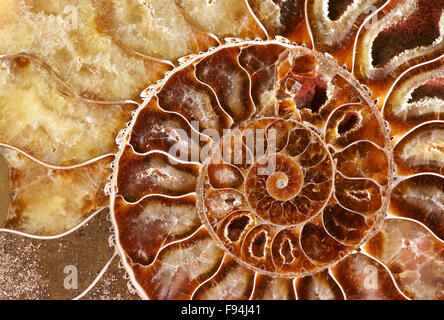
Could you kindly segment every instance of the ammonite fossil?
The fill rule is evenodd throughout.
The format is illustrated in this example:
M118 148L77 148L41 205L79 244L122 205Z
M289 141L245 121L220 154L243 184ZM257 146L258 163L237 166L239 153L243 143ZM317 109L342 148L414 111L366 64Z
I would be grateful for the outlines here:
M157 1L75 0L63 1L11 0L0 3L1 72L0 113L1 232L0 289L1 298L181 299L444 299L444 2L440 0L244 0L179 0ZM60 266L57 277L51 277L50 265ZM57 255L48 254L59 246Z

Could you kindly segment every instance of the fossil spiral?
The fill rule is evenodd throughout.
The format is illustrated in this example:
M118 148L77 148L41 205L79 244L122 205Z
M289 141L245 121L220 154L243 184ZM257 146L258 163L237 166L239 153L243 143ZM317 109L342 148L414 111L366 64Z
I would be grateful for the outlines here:
M118 230L119 242L141 291L149 298L246 298L252 294L259 298L273 287L280 299L292 296L291 281L305 277L329 276L323 270L356 258L356 249L377 233L386 214L392 179L392 150L387 127L367 90L348 72L331 59L307 48L278 41L236 41L189 59L151 90L144 105L137 112L121 147L116 179L115 223ZM233 293L223 294L238 277L243 286ZM400 184L394 191L403 206L401 186L409 181ZM179 144L182 154L172 153ZM403 161L397 160L397 170L401 170ZM395 160L400 158L397 146L394 153ZM206 150L196 156L192 151ZM300 294L307 290L300 284ZM255 291L262 285L261 294Z

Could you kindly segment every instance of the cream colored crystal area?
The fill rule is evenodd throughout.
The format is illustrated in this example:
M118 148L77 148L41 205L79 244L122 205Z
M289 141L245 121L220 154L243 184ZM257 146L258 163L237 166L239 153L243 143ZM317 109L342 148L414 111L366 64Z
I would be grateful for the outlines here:
M2 157L0 157L0 226L3 225L3 224L7 217L9 200L10 189L9 176L9 167L7 161Z
M251 8L256 15L269 32L279 35L284 31L285 33L285 27L288 27L283 20L285 20L285 17L283 17L283 7L287 2L291 8L292 3L296 3L300 5L303 2L299 0L282 1L268 0L247 0ZM295 9L293 13L296 17L298 13ZM287 9L287 15L289 13ZM299 7L296 8L300 9Z
M65 1L45 0L4 0L0 4L0 54L13 54L24 52L32 54L46 63L77 92L82 96L98 100L112 100L135 99L144 88L161 77L168 66L163 63L154 62L130 53L116 44L108 33L98 27L96 9L91 0L69 0Z
M438 97L430 97L426 96L419 100L412 102L413 96L412 96L416 89L430 81L437 79L442 79L444 76L444 58L441 62L442 64L442 68L435 70L423 72L417 75L412 75L404 80L401 84L396 86L394 91L389 98L387 105L388 110L386 113L390 112L389 116L391 116L394 121L405 122L415 120L423 116L427 120L440 120L440 115L444 113L444 105L443 100Z
M1 60L4 66L0 66L0 143L6 143L22 150L41 161L55 165L71 165L80 163L101 155L115 152L117 148L115 144L115 137L130 119L130 112L137 106L133 104L94 104L81 99L67 96L71 92L59 81L50 75L49 71L28 57L16 57Z
M180 6L176 5L175 0L159 0L139 1L127 0L121 1L99 0L93 0L94 5L98 8L101 27L108 28L108 32L117 39L117 41L134 50L145 55L165 59L174 60L185 55L202 51L206 51L209 47L218 45L217 39L213 36L207 34L205 30L198 25L182 10Z
M65 232L74 227L95 211L106 206L108 200L104 193L104 187L111 173L110 164L114 157L107 157L87 165L70 169L52 169L41 165L10 149L1 148L0 153L8 162L10 169L11 188L8 215L4 227L35 235L42 235L46 236L59 234Z
M214 34L220 38L231 36L243 38L263 38L265 34L248 9L245 1L233 0L215 0L211 1L205 0L173 0L182 7L189 16L205 30Z
M323 49L329 49L333 47L338 47L344 44L357 30L356 24L361 24L365 17L374 12L380 6L384 3L384 1L378 0L357 0L348 5L338 19L334 20L330 19L329 14L329 2L324 0L314 0L313 3L308 6L308 13L311 19L311 26L315 39L315 45L319 46Z

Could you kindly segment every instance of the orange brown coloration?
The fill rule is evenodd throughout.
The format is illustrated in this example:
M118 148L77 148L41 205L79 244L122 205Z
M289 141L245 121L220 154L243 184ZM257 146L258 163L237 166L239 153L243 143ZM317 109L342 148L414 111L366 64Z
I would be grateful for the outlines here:
M412 177L402 181L394 187L392 192L391 201L389 209L392 214L403 217L411 218L424 224L429 228L442 240L444 240L444 233L443 222L444 216L443 212L444 190L444 178L440 176L427 174Z
M296 33L300 25L304 24L304 2L300 0L293 0L285 1L279 0L275 1L267 0L248 0L248 2L255 14L264 25L271 35L280 35L291 39L292 34ZM299 38L295 36L294 38Z
M163 249L159 254L154 263L147 267L135 264L135 276L139 279L140 284L149 295L150 299L190 299L196 289L203 281L208 279L215 272L219 266L223 257L223 253L211 239L204 227L191 237L184 241L170 245Z
M233 119L236 123L249 119L255 108L251 100L249 91L250 81L247 72L240 67L238 62L239 48L229 48L219 51L207 59L200 61L196 66L196 78L209 85L216 93L221 106L226 112L230 114Z
M444 139L444 123L440 122L435 123L428 123L416 128L400 140L396 145L394 149L394 159L398 174L403 175L424 172L434 172L440 174L444 174L444 147L443 143Z
M175 163L171 158L161 153L151 153L147 155L138 155L134 153L128 147L128 153L125 154L125 158L121 158L119 164L122 171L118 178L118 184L119 192L128 202L135 202L144 196L154 193L177 196L193 192L195 189L195 184L199 170L199 166L192 164Z
M337 285L327 274L318 279L316 274L342 260L367 239L384 213L390 176L390 156L384 127L364 89L357 87L351 76L331 61L305 48L287 46L271 41L267 43L228 44L204 55L192 58L155 87L130 128L131 136L129 143L142 154L135 154L127 146L120 157L117 181L118 194L134 204L127 204L121 199L115 203L116 221L121 231L119 241L138 285L149 298L238 299L281 296L295 297L292 278L303 276L315 277L299 285L303 297L340 298ZM175 283L189 277L186 253L203 233L218 250L205 263L220 269L206 269L209 273L193 281L180 292ZM194 211L188 210L192 218L177 239L171 230L179 226L176 206L189 193L196 196L197 213L200 219L196 224ZM182 145L185 151L210 146L208 154L201 153L198 162L175 161L175 153L169 157L160 152L167 152L177 144ZM190 121L198 121L200 137L204 137L209 129L224 136L208 135L212 142L191 140ZM164 203L159 209L151 209L151 216L137 222L144 206L152 201ZM174 138L169 132L177 132L184 128L187 136ZM199 224L204 226L196 234L186 238ZM172 221L163 215L158 219L158 212L170 213ZM130 231L149 227L152 233ZM187 267L172 267L185 262ZM167 279L176 279L168 286Z
M444 98L442 95L444 83L444 69L443 67L444 57L435 61L415 68L404 74L394 86L384 106L384 118L390 122L391 130L391 134L395 135L406 131L426 121L439 120L444 120L443 114Z
M200 135L198 143L192 139L193 129L184 118L177 114L164 111L160 108L156 99L152 99L147 106L140 111L137 123L133 128L130 140L130 144L137 153L144 153L154 149L167 152L177 143L183 144L177 151L191 154L192 150L205 147L203 146L211 140ZM177 131L180 127L181 131ZM191 161L191 157L187 159ZM182 132L185 131L185 136ZM176 156L182 156L180 154Z
M411 66L439 57L444 53L443 35L440 27L443 7L440 0L392 0L377 14L377 21L368 28L364 28L358 36L355 57L354 75L362 82L368 84L374 95L383 97L396 77Z
M250 91L258 114L265 116L273 116L277 108L276 103L267 93L273 90L274 83L276 80L276 66L282 58L286 56L286 51L281 46L272 44L270 45L254 45L243 48L239 56L239 64L249 73L251 80L251 86Z
M254 291L251 297L251 300L296 300L293 284L291 279L275 277L270 277L259 273L256 277L256 283Z
M399 287L407 297L414 299L443 299L444 289L442 274L443 256L444 244L436 238L427 230L416 222L406 220L390 219L385 221L384 225L381 231L365 245L365 249L373 256L386 265L393 275Z
M47 297L52 284L41 258L49 249L78 240L92 248L95 236L103 253L93 257L94 252L48 257L46 263L78 265L90 274L80 277L82 292L72 291L51 296L84 298L129 296L125 278L113 281L126 272L141 298L159 299L444 299L443 267L444 79L444 8L442 0L121 0L4 0L0 2L0 62L0 222L0 237L5 241L0 259L0 296ZM86 221L94 211L109 205L112 230L99 214ZM97 266L84 268L86 259L106 264L95 281ZM49 240L49 247L34 237ZM119 260L124 270L116 271ZM16 272L23 265L26 273Z
M344 300L344 296L340 288L333 278L329 274L327 271L323 271L310 276L302 277L295 280L296 282L295 288L297 293L298 299L303 300Z
M365 238L374 223L385 197L371 182L374 178L383 185L388 184L388 165L385 147L384 132L370 109L366 108L360 92L355 91L343 74L325 65L329 63L307 51L257 45L260 50L271 50L276 59L267 74L274 74L274 82L281 85L266 84L277 103L264 103L259 109L252 104L260 101L251 89L256 86L263 89L265 84L256 84L252 71L260 67L252 56L261 52L250 49L255 47L230 46L190 62L167 79L163 86L153 93L159 98L159 106L153 99L146 107L154 111L158 108L183 114L187 120L198 120L204 129L214 128L218 132L229 125L232 130L214 144L208 159L200 159L204 164L195 183L188 178L181 183L182 192L177 193L168 188L156 187L148 176L157 172L147 159L139 170L131 161L141 156L132 155L129 149L122 154L119 167L118 188L123 196L133 202L149 194L160 193L169 196L178 196L196 190L198 213L214 242L227 251L225 261L216 275L193 293L193 298L216 297L221 286L230 292L226 297L244 298L254 289L247 283L231 292L225 279L233 277L252 277L256 270L268 275L292 277L312 273L340 260ZM329 115L338 107L348 102L359 119L357 128L349 117L338 121L338 134L359 131L364 120L374 125L364 127L375 134L376 144L357 143L362 136L355 134L343 141L341 147L351 146L333 155L339 168L352 178L359 179L360 188L351 187L345 178L339 182L336 173L336 188L346 195L335 193L339 202L363 212L368 217L343 209L322 212L327 203L337 201L332 198L335 170L332 155L314 126L321 129L329 120ZM126 236L121 234L120 242L130 258L136 252L140 255L154 257L157 251L168 252L168 244L165 250L152 243L149 249L124 240ZM137 267L136 276L148 295L156 297L156 293L147 281L155 276L148 269ZM204 112L199 114L188 97L192 98L196 87L201 88L207 97ZM140 128L147 132L158 123L147 122L143 113L139 113L133 128ZM159 177L167 185L179 177L185 178L178 166L190 166L190 164L174 164L177 174ZM296 107L285 118L276 114L284 100ZM244 99L238 94L228 95L234 84L243 74L249 76L235 89L242 89ZM145 144L144 152L170 149L173 138L168 145ZM147 181L138 187L128 173L130 168L136 177L142 175ZM274 117L255 119L241 123L254 111L263 115L268 114ZM379 162L372 162L365 157L376 150L382 152ZM327 226L338 239L329 235L322 224L322 215L329 219ZM220 114L223 122L215 121L221 106L227 115ZM160 268L162 253L152 264ZM182 120L176 120L174 125L187 126ZM350 166L356 162L357 156L364 165ZM353 233L343 231L357 226L357 231ZM203 81L216 93L203 88ZM309 124L303 125L297 122L302 118ZM250 105L245 113L239 108ZM159 239L166 239L159 229ZM227 122L228 116L235 122ZM157 154L149 152L146 157ZM153 257L143 263L149 264ZM116 207L117 213L124 210ZM170 258L175 256L173 249Z
M357 253L349 256L331 269L333 274L343 289L347 298L353 300L405 300L405 298L398 290L388 272L376 261L361 253Z
M223 111L219 104L215 94L211 88L199 82L195 75L195 68L190 66L172 75L162 89L157 95L160 107L168 111L176 112L182 115L189 121L199 121L201 129L214 129L218 132L222 132L223 129L228 128L231 120Z
M339 65L345 65L351 70L353 57L353 40L356 36L359 28L364 22L364 20L372 14L379 8L387 2L387 0L373 0L367 1L361 0L357 1L347 0L329 0L327 7L324 0L316 0L307 2L308 18L313 36L315 49L330 53L337 59ZM370 27L371 20L366 26Z
M226 256L219 270L211 279L200 286L193 295L193 299L198 300L243 300L247 299L251 296L253 289L254 272L247 268L239 264L234 260Z
M117 223L121 226L120 239L120 243L124 247L131 262L143 265L148 265L153 262L159 249L170 242L185 238L197 230L200 225L199 220L195 206L196 201L195 196L187 196L175 199L169 199L165 197L156 196L147 198L136 204L128 205L121 198L117 199L115 206L115 216Z

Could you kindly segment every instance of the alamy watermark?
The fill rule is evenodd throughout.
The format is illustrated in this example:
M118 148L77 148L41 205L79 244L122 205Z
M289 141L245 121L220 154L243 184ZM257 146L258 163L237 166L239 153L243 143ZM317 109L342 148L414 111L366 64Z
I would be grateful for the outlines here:
M192 121L190 126L194 129L189 131L181 128L171 129L165 130L169 140L176 142L169 148L168 152L173 158L185 162L202 162L212 156L212 163L226 163L234 165L252 165L255 159L262 159L263 166L258 168L258 175L268 175L274 172L276 163L273 156L276 152L276 139L277 133L275 129L245 129L241 131L238 129L224 129L221 136L218 131L214 129L209 129L199 130L199 121ZM207 137L211 138L214 143L208 143L201 148L201 142L207 141Z
M378 289L378 268L372 265L369 265L365 267L363 271L366 276L365 275L364 282L364 288L370 290L374 290Z
M72 265L68 265L64 268L63 272L68 275L64 278L63 284L64 288L68 290L77 290L78 288L78 270L76 266Z

